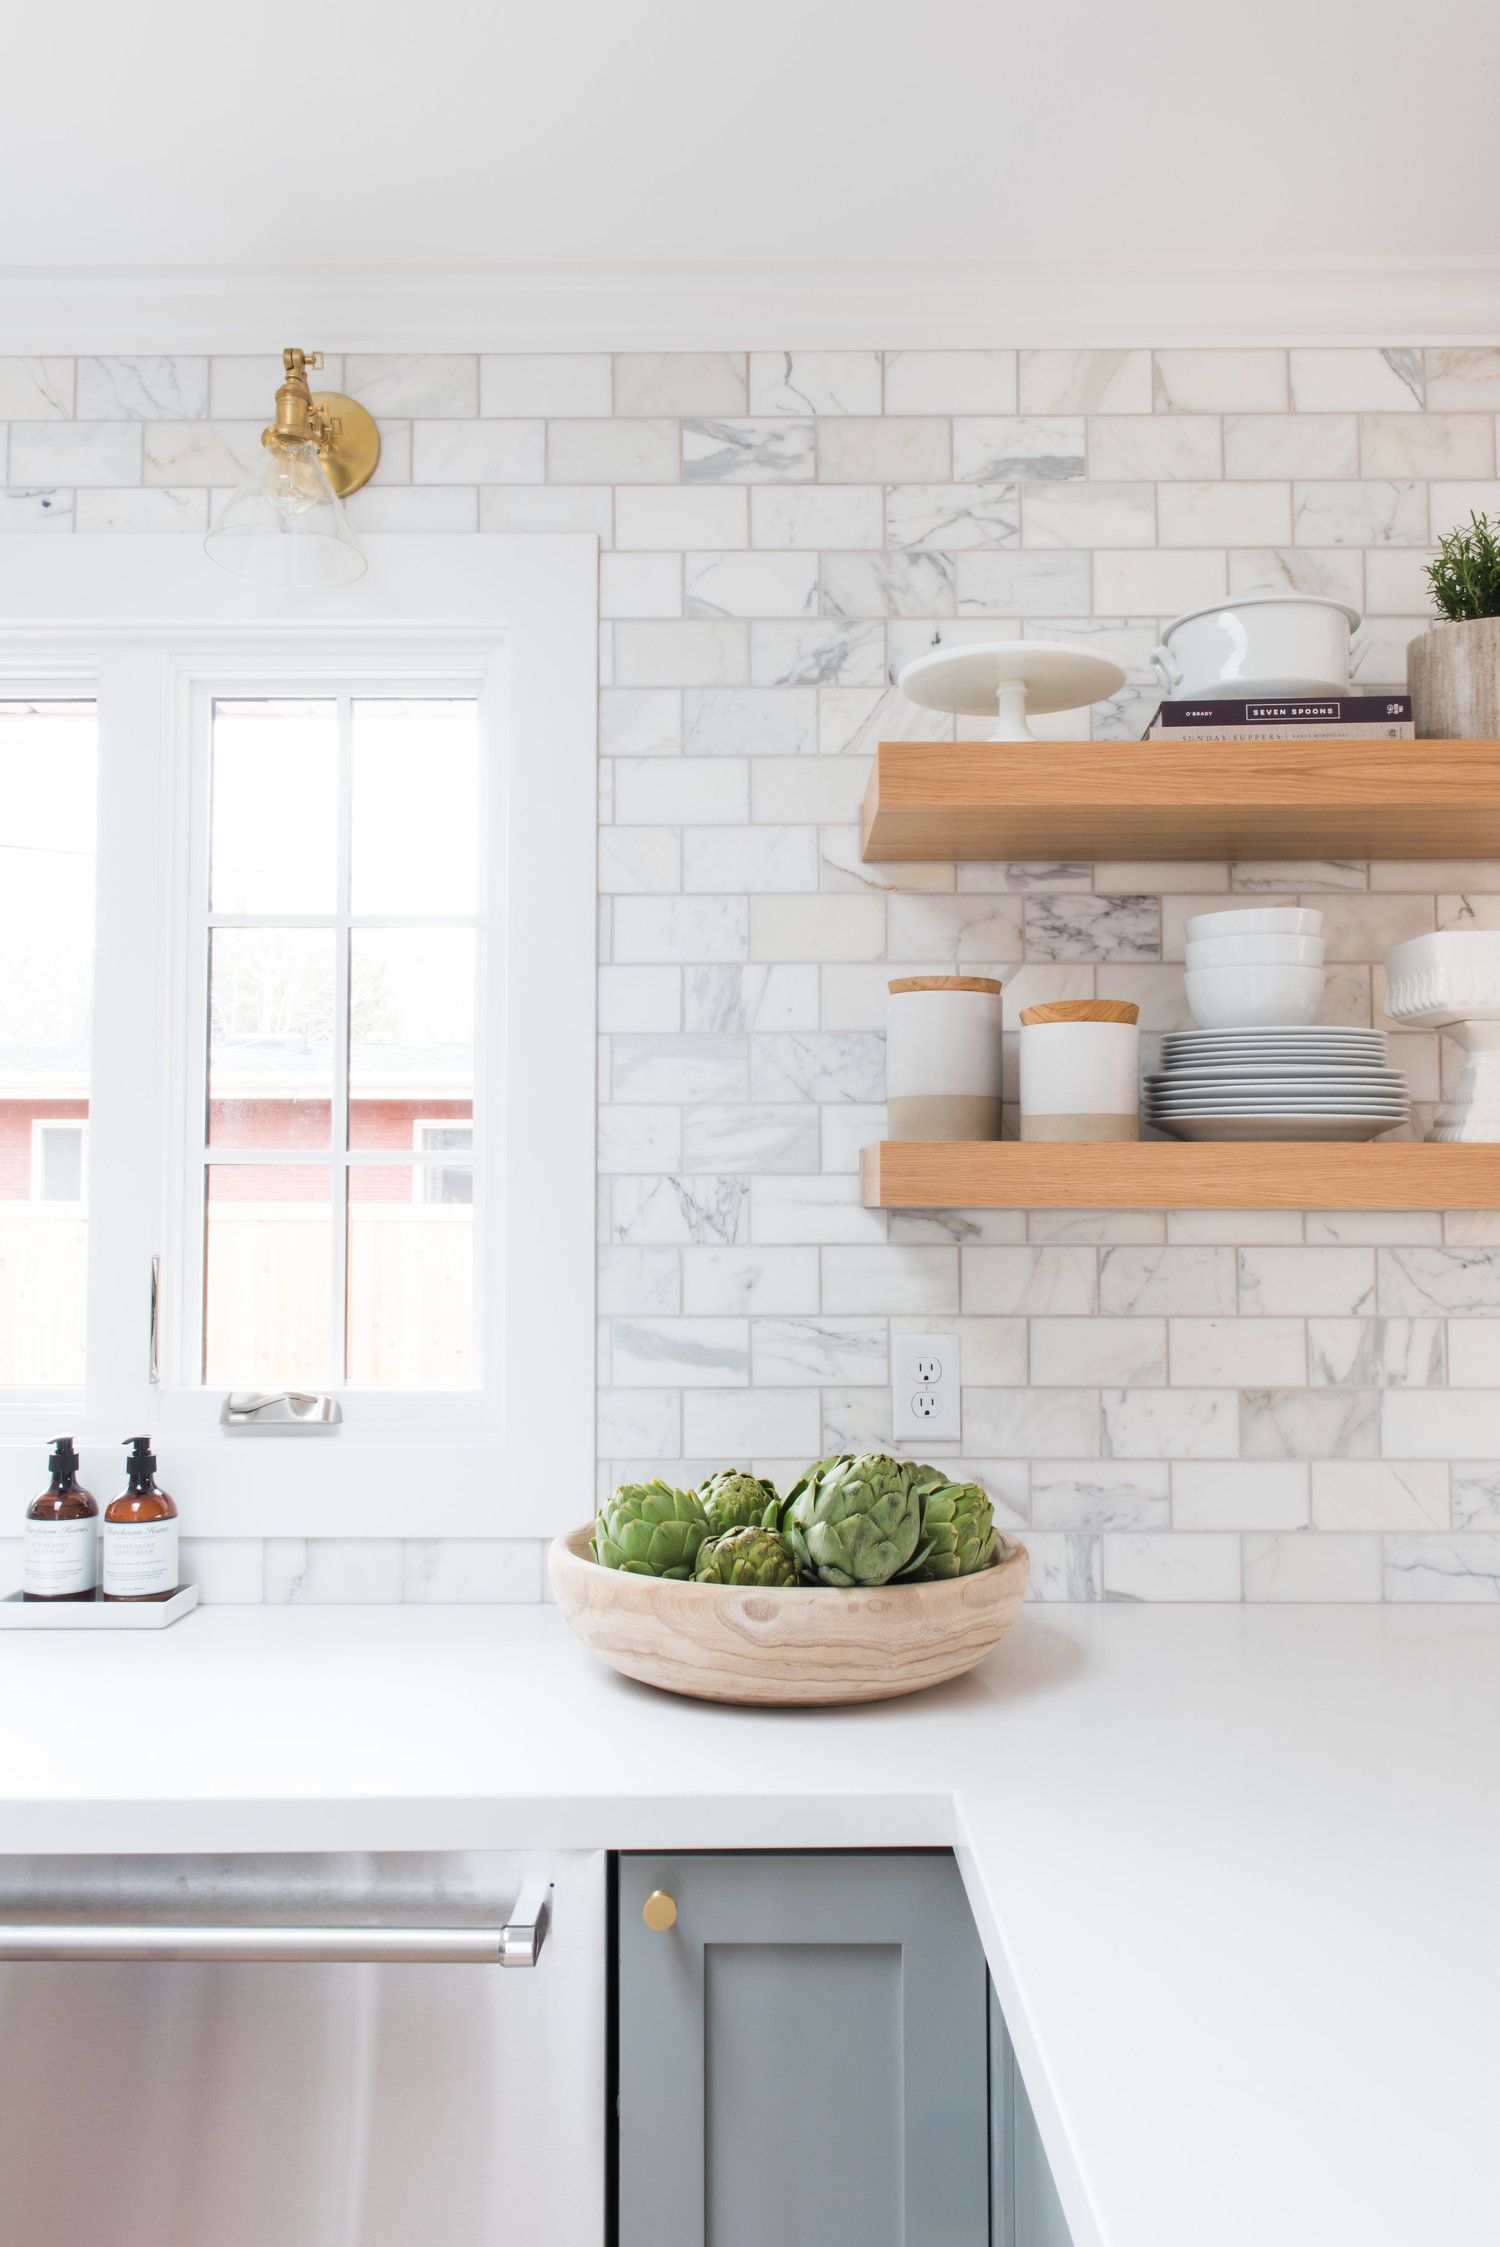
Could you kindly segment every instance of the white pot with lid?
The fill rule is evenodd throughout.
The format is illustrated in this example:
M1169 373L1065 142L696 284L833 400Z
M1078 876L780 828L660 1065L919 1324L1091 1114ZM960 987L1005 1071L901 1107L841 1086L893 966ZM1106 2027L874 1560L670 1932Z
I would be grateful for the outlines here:
M1166 696L1176 699L1215 696L1340 696L1350 691L1351 637L1361 621L1359 611L1337 600L1274 587L1257 588L1178 616L1166 629L1151 659Z

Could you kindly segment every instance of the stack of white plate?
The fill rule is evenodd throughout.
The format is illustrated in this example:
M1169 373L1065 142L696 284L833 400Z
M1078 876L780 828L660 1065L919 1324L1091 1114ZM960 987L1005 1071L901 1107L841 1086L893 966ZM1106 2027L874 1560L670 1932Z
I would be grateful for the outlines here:
M1162 1070L1146 1079L1145 1120L1173 1136L1193 1140L1368 1140L1379 1136L1409 1121L1409 1093L1402 1073L1387 1065L1385 1035L1372 1029L1315 1025L1172 1033L1163 1040Z

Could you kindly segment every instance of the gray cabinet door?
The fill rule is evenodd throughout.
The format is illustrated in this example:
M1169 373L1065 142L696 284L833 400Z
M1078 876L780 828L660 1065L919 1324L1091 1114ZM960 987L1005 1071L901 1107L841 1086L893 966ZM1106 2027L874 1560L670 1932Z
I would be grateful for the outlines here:
M989 1995L990 2041L992 2200L992 2247L1073 2247L1070 2233L998 2001L991 1986Z
M628 1855L619 1860L619 2247L925 2247L984 2247L989 2221L986 1974L977 1934L951 1856L913 1853ZM646 1897L665 1889L678 1905L675 1926L655 1933L641 1919Z

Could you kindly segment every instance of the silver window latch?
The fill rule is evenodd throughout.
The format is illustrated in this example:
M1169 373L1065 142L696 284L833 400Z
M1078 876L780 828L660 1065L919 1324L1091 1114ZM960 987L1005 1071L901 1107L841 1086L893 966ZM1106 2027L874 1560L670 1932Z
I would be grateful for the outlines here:
M285 1390L277 1392L231 1391L225 1396L220 1415L220 1426L239 1433L278 1434L331 1432L343 1422L341 1403L331 1395Z

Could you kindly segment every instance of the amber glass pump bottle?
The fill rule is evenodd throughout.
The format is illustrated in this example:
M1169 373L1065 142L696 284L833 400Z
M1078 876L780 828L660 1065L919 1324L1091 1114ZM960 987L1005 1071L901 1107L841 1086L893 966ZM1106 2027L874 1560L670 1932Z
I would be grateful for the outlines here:
M129 1439L126 1488L106 1509L103 1530L102 1586L104 1600L165 1601L178 1589L178 1523L175 1502L155 1484L156 1459L146 1435Z
M78 1481L79 1456L71 1436L56 1438L49 1457L50 1482L48 1489L31 1502L26 1514L23 1535L23 1599L78 1602L94 1600L98 1576L98 1509L94 1498Z

